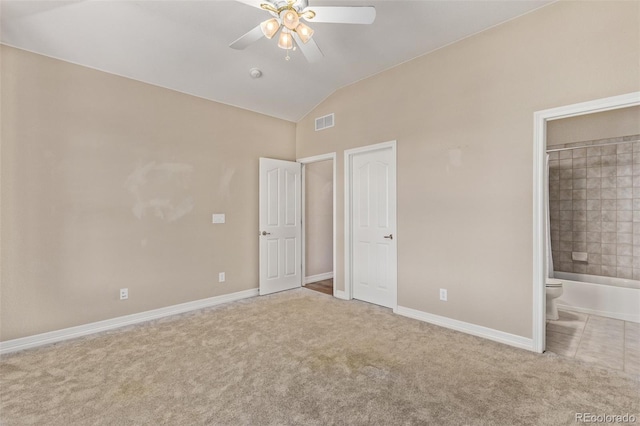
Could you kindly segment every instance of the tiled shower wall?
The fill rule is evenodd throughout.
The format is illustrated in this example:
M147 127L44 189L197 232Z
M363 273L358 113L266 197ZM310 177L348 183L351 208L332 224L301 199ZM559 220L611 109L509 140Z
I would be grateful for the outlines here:
M554 270L640 280L640 134L626 137L553 146L549 150L570 147L574 149L550 152L549 176L550 226ZM587 262L572 260L572 252L587 252Z

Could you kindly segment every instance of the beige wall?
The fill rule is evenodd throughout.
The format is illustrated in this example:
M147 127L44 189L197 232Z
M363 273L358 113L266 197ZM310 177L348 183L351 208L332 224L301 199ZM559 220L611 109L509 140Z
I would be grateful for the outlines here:
M547 126L547 146L571 143L634 135L640 134L640 106L619 109L592 114L550 121Z
M1 211L2 249L0 337L6 340L242 290L256 288L258 284L258 157L295 159L295 124L3 46L2 51L2 120ZM212 225L211 213L226 213L226 225ZM118 301L118 288L129 288L129 300ZM218 284L218 272L226 272L226 283Z
M337 91L297 125L126 79L2 46L1 211L0 340L10 339L256 287L258 282L257 197L258 156L291 159L337 151L338 268L335 272L338 288L343 288L343 150L389 140L398 140L398 305L531 338L532 298L532 124L534 111L640 90L639 2L559 2ZM335 128L313 132L313 118L335 111ZM211 213L227 213L227 224L211 225ZM449 289L449 302L438 302L438 288ZM129 287L129 301L117 300L120 287ZM227 284L217 284L217 273L227 272Z
M320 274L333 272L333 160L305 164L305 242L306 246L305 257L305 275L308 277Z
M338 155L337 210L343 212L343 150L395 139L398 145L398 305L527 337L532 337L532 237L533 115L536 111L640 90L639 2L559 2L337 91L297 124L297 157L305 157L336 151ZM344 288L343 215L337 215L338 248L337 287ZM337 127L314 133L314 117L335 112ZM438 288L448 288L448 302L440 302Z

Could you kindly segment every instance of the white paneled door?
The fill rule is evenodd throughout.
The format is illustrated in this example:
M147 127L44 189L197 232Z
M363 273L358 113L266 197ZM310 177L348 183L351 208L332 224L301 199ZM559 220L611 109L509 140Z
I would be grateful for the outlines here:
M359 153L352 156L351 175L351 199L352 285L354 298L394 309L397 303L397 250L396 225L396 182L395 151L391 148Z
M260 158L259 173L260 177L259 188L259 224L260 252L259 293L263 295L299 287L302 281L301 236L301 163L264 158Z

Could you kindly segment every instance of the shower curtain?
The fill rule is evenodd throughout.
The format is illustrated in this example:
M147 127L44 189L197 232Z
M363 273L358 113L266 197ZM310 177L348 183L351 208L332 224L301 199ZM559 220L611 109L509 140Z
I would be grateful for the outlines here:
M545 214L545 228L546 250L546 262L547 278L554 278L554 273L552 252L551 243L551 229L549 193L549 160L550 156L546 153L546 167L545 180L545 193L544 202L546 211Z

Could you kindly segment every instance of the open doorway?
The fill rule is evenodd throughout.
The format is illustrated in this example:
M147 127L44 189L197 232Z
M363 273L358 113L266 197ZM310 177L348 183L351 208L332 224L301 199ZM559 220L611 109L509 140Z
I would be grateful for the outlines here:
M335 153L334 153L297 160L302 164L302 186L303 192L302 201L303 211L302 215L303 219L303 284L306 288L330 295L335 295L334 275L335 271L335 214L336 210L335 195Z
M549 232L551 251L547 245L546 326L546 350L564 356L633 374L640 372L640 360L636 346L640 336L640 105L550 121L547 125L548 183Z
M550 239L547 230L550 213L547 200L547 191L549 187L547 167L548 133L548 125L553 121L616 110L640 105L640 91L629 94L540 111L534 113L534 146L533 245L533 334L532 349L537 352L544 352L546 345L546 300L547 292L546 283L549 278L550 265L548 254L553 251L548 243ZM586 252L576 252L576 257L581 263ZM578 213L576 217L580 218L582 214ZM570 253L573 257L573 245ZM585 178L585 192L587 191ZM569 146L562 148L573 148Z

